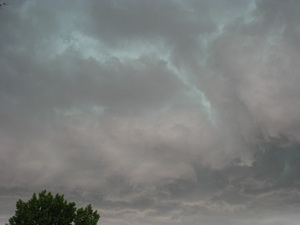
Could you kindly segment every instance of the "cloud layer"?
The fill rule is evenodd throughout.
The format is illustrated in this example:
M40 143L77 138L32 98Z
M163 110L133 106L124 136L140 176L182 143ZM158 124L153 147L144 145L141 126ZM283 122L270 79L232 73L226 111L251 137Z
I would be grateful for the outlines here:
M300 127L300 86L299 65L300 49L299 2L291 0L222 0L217 1L173 0L160 1L132 0L96 1L43 1L31 0L21 1L11 0L0 12L0 152L0 213L3 224L13 214L16 200L29 198L32 193L44 189L65 194L67 198L80 204L90 203L100 211L102 223L111 225L124 224L251 224L266 225L281 224L294 225L299 221L300 193L299 165Z

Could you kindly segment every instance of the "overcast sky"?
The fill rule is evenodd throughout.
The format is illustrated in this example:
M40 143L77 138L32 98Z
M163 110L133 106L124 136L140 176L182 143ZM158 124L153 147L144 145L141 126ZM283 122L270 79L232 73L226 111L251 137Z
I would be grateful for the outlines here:
M297 225L300 218L300 0L60 0L7 0L8 5L0 8L0 221L3 225L14 213L16 200L21 199L26 200L34 193L46 189L54 193L64 194L67 199L81 206L90 204L101 213L100 225Z

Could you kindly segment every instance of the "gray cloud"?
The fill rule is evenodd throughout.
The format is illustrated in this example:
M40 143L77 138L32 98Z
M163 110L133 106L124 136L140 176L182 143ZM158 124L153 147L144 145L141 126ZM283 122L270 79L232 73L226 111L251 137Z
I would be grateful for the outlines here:
M0 152L0 208L1 222L5 223L14 211L14 205L18 198L29 198L32 193L44 189L65 194L66 198L83 205L90 203L100 211L102 222L106 224L243 224L284 224L293 225L299 222L299 134L300 108L298 99L300 95L299 80L299 3L293 0L283 1L266 0L182 1L173 0L161 1L132 0L120 1L56 1L52 2L28 0L22 2L11 0L8 6L1 8L0 15Z

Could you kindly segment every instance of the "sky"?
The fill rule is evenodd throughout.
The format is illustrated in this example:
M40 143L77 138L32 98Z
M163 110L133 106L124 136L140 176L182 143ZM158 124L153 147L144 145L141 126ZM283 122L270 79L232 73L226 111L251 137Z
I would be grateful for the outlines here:
M113 225L297 225L300 220L300 35L300 1L295 0L60 0L7 0L8 5L0 8L0 223L4 224L14 214L16 200L28 200L33 193L46 189L51 192L63 194L68 201L75 201L79 207L89 204L101 214L100 224Z

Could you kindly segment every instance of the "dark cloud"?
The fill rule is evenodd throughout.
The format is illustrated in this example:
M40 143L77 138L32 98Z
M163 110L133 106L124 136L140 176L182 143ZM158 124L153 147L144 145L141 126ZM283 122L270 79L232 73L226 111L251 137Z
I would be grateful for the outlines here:
M65 194L66 198L84 205L90 203L100 211L102 222L108 224L213 224L266 225L281 224L296 225L299 220L299 143L300 139L299 72L299 3L295 1L260 0L188 1L169 0L165 1L128 0L100 1L38 1L34 0L18 1L10 0L9 5L0 9L0 180L0 206L1 222L5 223L14 211L14 204L19 198L28 199L32 193L44 189Z

